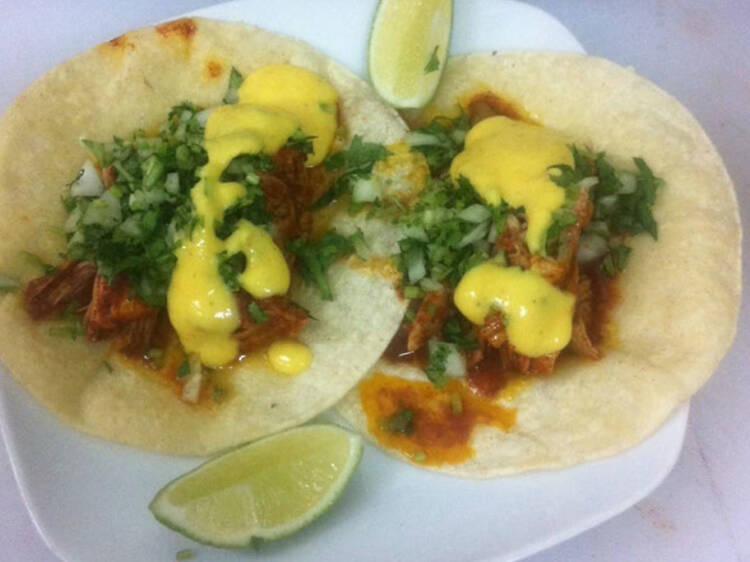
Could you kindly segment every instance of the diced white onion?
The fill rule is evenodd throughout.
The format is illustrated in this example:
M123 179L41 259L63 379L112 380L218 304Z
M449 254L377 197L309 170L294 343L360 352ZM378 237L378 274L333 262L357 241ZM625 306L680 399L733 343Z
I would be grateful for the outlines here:
M599 205L605 208L609 208L613 206L617 203L617 195L609 195L605 196L598 200Z
M431 356L434 353L437 346L450 348L445 360L445 374L450 377L463 377L466 373L466 365L463 357L455 345L451 343L441 342L434 340L430 340L428 344L428 350Z
M598 184L600 180L594 176L590 176L584 178L577 182L577 186L581 189L588 189Z
M128 202L131 209L136 210L143 210L161 203L167 199L167 195L161 190L145 190L141 189L130 194Z
M74 232L82 215L82 208L78 204L71 212L68 216L65 223L64 228L65 232Z
M487 235L489 228L489 222L485 222L478 225L464 236L459 243L458 246L460 248L464 247L482 239Z
M179 176L177 172L171 172L166 175L165 180L165 190L171 194L175 194L179 192Z
M122 233L132 238L139 238L142 234L139 217L134 215L129 217L123 222L118 226L118 230L122 231Z
M409 227L404 230L404 238L412 238L425 242L429 241L425 230L420 227Z
M356 203L365 203L374 201L382 196L382 189L373 182L371 178L359 178L354 184L352 194L352 200Z
M450 135L453 140L458 144L462 144L464 142L466 135L466 131L462 129L454 129L451 133Z
M515 230L519 229L521 225L519 220L514 214L510 213L506 216L506 226L510 229Z
M586 229L587 233L592 233L597 234L603 237L607 237L609 234L609 229L605 221L597 220L599 221L591 221Z
M579 263L588 263L604 255L608 250L608 246L605 239L595 234L586 234L581 237L577 253L577 259Z
M424 261L424 257L420 254L418 258L413 260L409 265L407 274L410 282L415 283L421 280L426 274L426 269Z
M190 370L188 377L183 386L182 393L182 399L191 403L196 403L199 398L203 378L202 367L197 356L191 354L188 358L188 362Z
M121 208L119 200L109 190L101 196L90 203L85 212L83 218L83 223L89 225L95 224L112 227L121 221Z
M70 185L70 192L73 197L99 197L104 191L104 186L99 174L94 165L90 160L86 160L83 165L77 179Z
M441 144L439 140L433 135L425 133L415 131L407 134L404 137L405 142L411 146L432 146Z
M195 114L196 119L201 126L205 126L209 117L215 108L207 108Z
M627 194L635 192L637 188L637 179L633 173L621 171L618 176L622 184L622 186L618 193Z
M491 217L491 212L483 204L475 204L466 208L459 212L458 218L465 221L475 223L479 223L483 222Z
M435 224L442 222L448 218L452 217L455 212L448 209L440 208L433 208L425 210L422 214L422 220L426 225L430 225Z

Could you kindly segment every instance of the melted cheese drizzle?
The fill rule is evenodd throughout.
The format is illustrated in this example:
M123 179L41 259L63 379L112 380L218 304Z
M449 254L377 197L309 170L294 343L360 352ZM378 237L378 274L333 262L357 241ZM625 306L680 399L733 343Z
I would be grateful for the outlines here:
M454 291L454 302L459 311L474 324L481 325L490 312L500 311L504 314L508 340L518 352L529 357L536 357L558 351L567 345L571 337L573 312L575 301L574 296L555 287L537 273L515 267L504 267L487 261L468 271L463 277Z
M498 205L503 200L512 207L524 207L528 223L526 242L531 252L536 253L542 250L546 232L551 223L553 214L565 201L565 191L548 178L548 167L560 164L573 165L572 156L565 138L551 130L501 116L496 116L481 121L469 131L466 137L464 151L457 155L451 164L450 173L454 181L462 176L469 180L480 196L491 205Z
M234 361L238 352L238 342L231 334L241 325L235 295L225 286L218 269L218 255L222 252L232 255L241 251L246 259L246 268L239 276L240 286L257 299L284 294L289 290L290 271L282 253L266 230L242 219L230 237L223 241L215 235L213 223L222 219L225 210L247 193L245 187L237 183L220 181L220 176L232 159L241 154L275 154L299 128L306 135L315 137L307 163L311 166L322 161L330 148L337 126L336 117L337 93L325 80L307 70L287 65L273 65L260 68L248 76L239 90L238 104L218 107L209 116L204 132L208 162L198 173L199 179L190 193L199 224L176 251L177 262L167 294L167 307L170 319L186 352L196 354L204 365L215 367ZM312 359L310 350L298 342L287 342L286 361L277 361L283 373L300 372L308 367Z
M313 357L310 349L303 344L292 340L281 340L271 344L267 352L267 356L270 364L274 371L284 374L295 375L304 371L310 366Z

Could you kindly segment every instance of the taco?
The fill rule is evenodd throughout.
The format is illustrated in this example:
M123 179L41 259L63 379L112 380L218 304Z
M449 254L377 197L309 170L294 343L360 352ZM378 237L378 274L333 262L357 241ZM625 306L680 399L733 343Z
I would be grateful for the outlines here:
M362 241L355 231L345 236L330 228L333 213L314 214L315 202L333 185L370 181L373 165L390 154L382 145L401 137L406 129L398 115L380 103L363 81L303 43L246 25L198 19L183 19L128 33L85 52L51 71L18 97L0 121L0 260L6 294L0 296L0 357L14 377L62 420L87 433L139 447L172 454L206 454L305 421L335 403L379 357L399 323L405 308L390 280L357 256Z
M488 477L536 469L564 467L616 453L643 440L710 377L733 339L740 296L740 226L734 188L717 152L700 126L679 102L631 70L598 58L567 53L517 53L471 55L450 60L436 97L406 139L414 151L424 154L434 178L411 205L397 214L404 231L393 254L401 274L401 292L412 304L382 360L337 407L344 417L389 452L416 465L461 476ZM389 208L387 193L379 207Z

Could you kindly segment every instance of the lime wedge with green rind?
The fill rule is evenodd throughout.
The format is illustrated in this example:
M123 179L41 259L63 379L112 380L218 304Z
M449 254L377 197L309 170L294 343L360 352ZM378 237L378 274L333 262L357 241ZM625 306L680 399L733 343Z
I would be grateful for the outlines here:
M435 93L444 69L449 48L452 22L452 0L380 0L372 26L369 45L368 60L370 79L378 94L391 105L400 108L413 108L425 106Z
M251 545L254 539L273 540L289 535L312 522L337 501L359 463L362 453L362 438L332 425L310 425L296 428L244 445L209 461L172 481L159 491L148 507L161 523L199 542L226 548L239 548Z

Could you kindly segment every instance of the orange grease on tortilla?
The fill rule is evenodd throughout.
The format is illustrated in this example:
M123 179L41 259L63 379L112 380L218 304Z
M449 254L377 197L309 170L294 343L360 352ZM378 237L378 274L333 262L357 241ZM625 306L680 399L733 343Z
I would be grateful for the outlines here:
M189 40L195 33L197 27L194 21L189 18L183 18L167 22L156 27L156 31L164 37L177 36L185 40Z
M428 465L457 464L471 458L475 452L470 441L476 425L489 425L505 432L515 423L515 410L504 408L473 392L459 379L451 379L442 390L428 382L412 381L379 373L360 383L359 389L361 403L368 420L368 429L381 445L388 448L398 450L421 464ZM388 419L404 409L411 411L413 415L409 433L392 432L386 429Z

